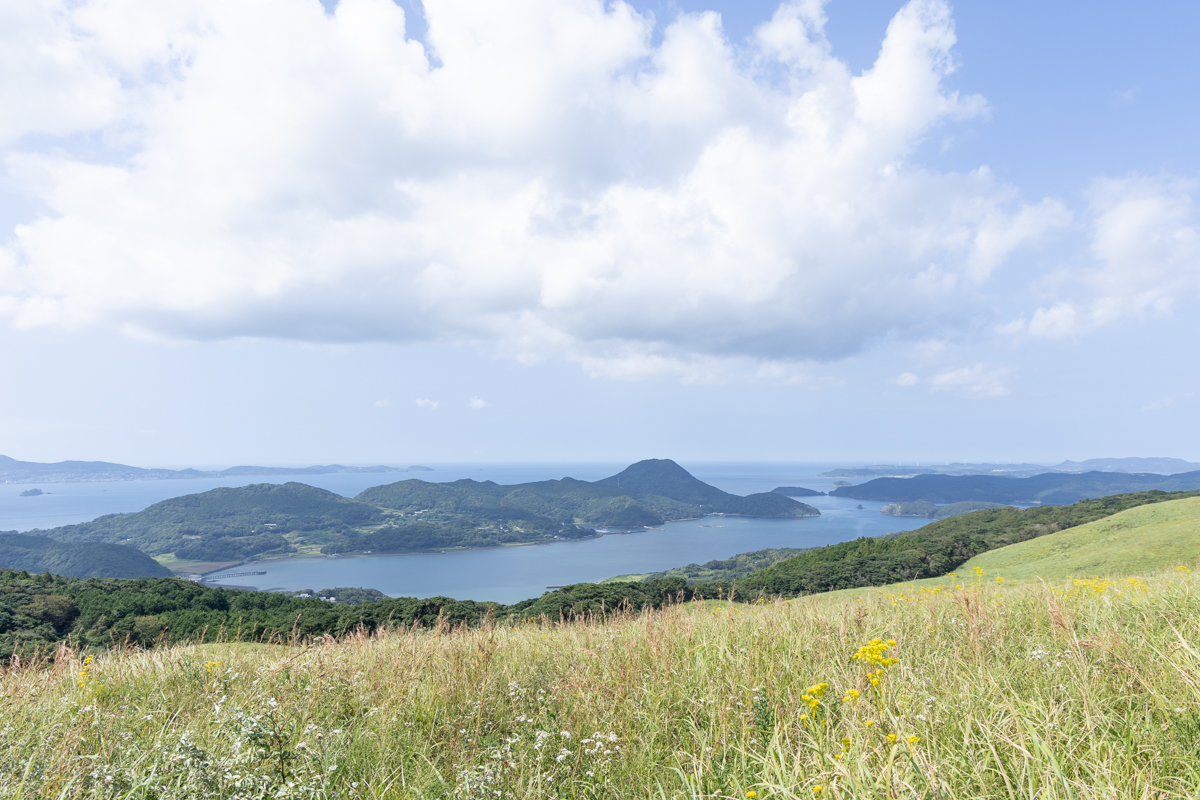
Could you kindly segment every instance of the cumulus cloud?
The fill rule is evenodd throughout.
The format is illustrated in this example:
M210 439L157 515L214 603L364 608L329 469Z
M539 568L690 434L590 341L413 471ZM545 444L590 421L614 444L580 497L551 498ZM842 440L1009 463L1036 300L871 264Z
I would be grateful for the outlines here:
M386 408L391 407L392 403L385 399L375 401L373 405L378 408Z
M469 401L469 407L473 410L481 410L489 407L490 404L482 399L473 396Z
M425 408L432 410L436 410L439 406L439 401L425 398L419 398L414 401L418 407Z
M920 382L920 378L915 374L911 372L904 372L895 378L895 382L898 386L905 387L914 386Z
M1062 290L1073 297L1036 310L1028 322L1022 317L999 327L1000 332L1049 339L1067 339L1123 318L1144 318L1170 315L1178 303L1200 299L1200 225L1192 196L1196 185L1178 178L1134 176L1122 179L1095 180L1088 193L1090 223L1090 252L1095 264L1074 272Z
M139 335L192 339L262 336L312 341L419 340L489 343L522 361L565 355L593 374L701 380L749 361L811 383L796 364L847 356L883 337L920 337L968 319L980 284L1014 252L1070 220L1054 200L1028 204L984 167L964 174L941 173L910 162L916 146L938 128L986 112L984 99L952 92L954 23L943 0L911 0L892 19L873 67L855 76L832 53L819 0L786 2L739 51L726 41L717 14L682 14L654 36L654 21L622 3L596 0L426 1L427 47L408 36L404 9L389 0L340 0L333 15L303 0L186 0L165 4L136 0L32 0L6 7L0 37L1 144L8 183L36 209L0 249L0 311L21 327L111 325ZM1121 260L1119 240L1097 245Z

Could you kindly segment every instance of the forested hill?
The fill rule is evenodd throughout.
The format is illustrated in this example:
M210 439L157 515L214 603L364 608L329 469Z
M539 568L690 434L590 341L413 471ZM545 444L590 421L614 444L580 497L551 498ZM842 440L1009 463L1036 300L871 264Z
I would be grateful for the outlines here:
M1166 476L1152 473L1108 473L1095 471L1079 474L1049 473L1023 478L982 475L954 475L928 474L907 478L878 478L858 485L838 488L830 493L835 496L887 502L911 502L922 500L938 504L972 501L1003 503L1062 505L1089 498L1144 491L1189 491L1200 489L1200 471L1189 472Z
M94 543L64 543L41 536L13 533L0 533L0 564L8 568L40 573L48 571L55 574L76 578L103 577L136 578L169 577L172 573L148 555L132 547L118 544Z
M368 489L358 495L355 500L410 513L425 511L463 513L499 520L523 520L534 516L564 523L576 522L593 525L627 527L662 524L666 520L694 517L715 513L768 517L800 517L820 515L816 508L777 494L761 493L743 497L727 493L699 480L671 460L647 460L636 463L619 474L593 483L570 478L504 486L488 481L461 480L453 483L430 483L413 479Z
M104 516L90 522L39 532L63 542L111 542L128 544L151 555L174 553L180 558L207 559L237 559L251 554L289 548L284 532L336 533L382 521L386 517L381 509L345 498L332 492L291 481L285 484L260 484L237 488L219 488L206 492L165 500L136 513Z

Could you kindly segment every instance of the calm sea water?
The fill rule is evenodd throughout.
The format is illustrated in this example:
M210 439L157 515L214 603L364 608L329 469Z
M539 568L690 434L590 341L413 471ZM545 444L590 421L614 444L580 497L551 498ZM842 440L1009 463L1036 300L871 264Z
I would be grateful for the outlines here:
M822 517L793 520L740 519L735 517L714 517L669 523L663 529L605 536L587 541L423 555L291 559L256 563L232 571L266 571L262 576L232 578L219 582L265 589L301 590L353 586L374 588L392 596L444 596L509 603L543 594L545 586L598 580L620 574L651 572L766 548L816 546L915 528L928 521L879 514L882 504L838 498L818 497L804 500L822 510ZM295 480L293 476L258 476L254 478L55 484L39 485L50 494L31 498L18 496L28 485L0 485L0 530L29 530L86 521L103 514L137 511L165 499L218 487ZM434 472L408 474L337 474L302 477L302 481L350 497L371 486L414 477L432 481L451 481L466 477L506 484L565 477L594 480L619 472L626 464L432 464ZM834 464L762 464L684 463L697 478L740 496L784 485L799 485L822 491L832 488L830 480L814 477Z

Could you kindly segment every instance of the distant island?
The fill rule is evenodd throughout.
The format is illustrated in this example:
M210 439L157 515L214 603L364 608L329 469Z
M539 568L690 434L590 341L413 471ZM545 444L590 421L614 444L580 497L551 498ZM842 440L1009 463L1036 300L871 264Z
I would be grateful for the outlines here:
M1086 499L1136 492L1157 491L1173 492L1200 490L1200 470L1178 474L1088 472L1079 474L1065 473L1046 473L1024 478L987 475L960 475L924 474L909 478L888 477L874 479L858 485L838 487L829 494L835 496L892 503L909 503L924 501L935 504L947 504L970 501L1004 504L1028 504L1067 505Z
M505 486L467 479L437 484L413 478L367 489L352 499L298 482L226 488L165 500L136 513L107 515L86 523L29 533L59 543L103 543L137 550L180 572L255 558L300 555L417 552L546 542L595 536L598 529L645 529L668 521L714 514L780 518L819 517L818 509L774 492L737 496L700 481L671 460L646 460L633 465L616 475L593 483L570 478ZM13 566L0 557L0 567Z
M35 488L23 491L22 491L19 496L24 497L30 497L41 496L47 494L39 488Z
M790 486L772 488L773 493L779 494L790 497L826 496L825 492L818 491L802 487Z
M1068 473L1082 473L1091 471L1141 473L1153 473L1167 475L1200 470L1200 463L1186 461L1182 459L1154 457L1150 458L1129 457L1125 458L1096 458L1078 462L1068 460L1055 465L1024 463L1002 464L957 462L943 465L873 465L856 468L843 468L820 473L819 477L850 478L907 477L930 474L957 475L991 475L1009 477L1031 477L1051 472Z
M0 455L0 483L67 482L157 480L269 475L314 475L344 473L366 474L427 472L434 471L427 466L391 467L382 465L361 467L351 467L337 464L299 468L250 466L235 466L219 471L187 469L180 470L162 469L149 469L102 461L65 461L53 463L27 462Z

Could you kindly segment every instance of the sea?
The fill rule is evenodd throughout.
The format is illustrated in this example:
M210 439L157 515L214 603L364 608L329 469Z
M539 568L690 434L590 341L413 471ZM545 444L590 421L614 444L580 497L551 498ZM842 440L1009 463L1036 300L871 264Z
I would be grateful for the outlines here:
M929 520L880 514L882 503L822 496L799 499L818 508L822 516L802 519L761 519L713 516L667 523L660 529L608 534L587 540L427 554L295 558L248 563L220 572L229 575L212 583L266 590L295 591L342 587L374 588L390 596L444 597L510 603L542 595L551 586L596 581L618 575L654 572L767 548L811 547L914 529ZM227 486L298 481L351 497L369 487L411 478L440 482L469 478L508 484L568 477L592 481L618 473L627 463L472 463L432 464L432 473L339 473L301 476L271 475L171 480L26 484L0 484L0 530L30 531L87 521L106 514L136 512L165 499ZM832 480L818 474L849 463L682 463L695 477L731 493L745 495L782 486L801 486L823 492L833 489ZM21 498L20 493L37 485L46 495Z

